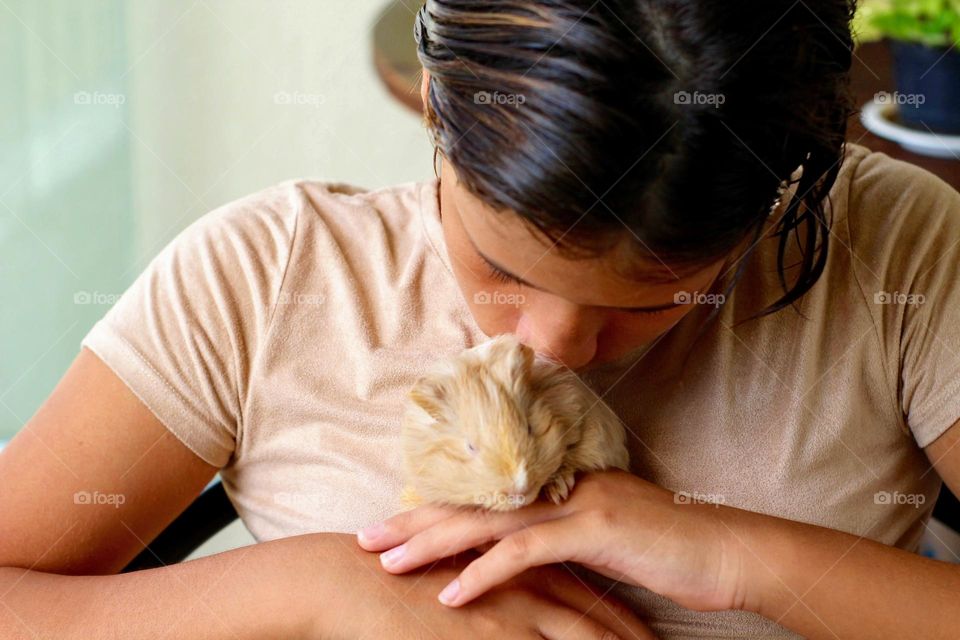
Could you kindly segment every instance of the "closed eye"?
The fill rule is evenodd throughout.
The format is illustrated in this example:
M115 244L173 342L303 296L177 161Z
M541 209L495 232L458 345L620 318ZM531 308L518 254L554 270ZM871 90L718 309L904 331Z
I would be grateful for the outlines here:
M506 284L514 284L521 285L524 283L515 276L504 271L485 260L485 263L488 269L489 275L495 281Z
M676 308L677 307L664 307L666 308L652 309L635 309L625 308L621 310L624 312L632 315L655 316L664 314Z
M503 270L491 262L481 255L481 257L488 271L488 277L499 283L521 286L532 286L525 281L514 275ZM680 304L673 304L660 307L644 308L640 307L636 308L626 307L606 307L608 308L628 313L634 316L640 315L647 316L658 316L674 310L684 305Z

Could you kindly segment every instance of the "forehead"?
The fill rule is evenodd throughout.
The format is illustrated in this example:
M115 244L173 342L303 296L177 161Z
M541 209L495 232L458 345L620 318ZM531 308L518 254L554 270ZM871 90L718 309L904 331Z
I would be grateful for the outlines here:
M705 266L680 266L668 263L646 249L641 241L625 225L621 236L599 255L578 256L552 241L515 213L493 210L459 184L451 193L459 225L466 246L503 269L540 289L552 292L584 305L615 306L639 306L658 302L669 303L678 291L696 290L715 275L723 261L718 261ZM557 236L560 241L572 242L574 225Z

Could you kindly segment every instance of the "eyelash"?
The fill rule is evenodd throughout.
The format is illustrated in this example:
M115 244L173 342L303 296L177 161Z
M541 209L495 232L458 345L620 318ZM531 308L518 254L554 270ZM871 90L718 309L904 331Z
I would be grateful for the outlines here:
M510 274L504 272L488 262L484 261L488 271L488 276L498 282L506 284L515 284L519 286L524 284ZM624 310L624 312L635 316L639 315L653 317L664 314L671 309L661 309L652 311L640 310Z
M493 265L489 263L485 263L487 267L489 276L496 281L505 284L522 284L513 276L504 272Z
M660 309L658 310L623 310L627 313L632 315L653 316L657 316L662 315L666 313L672 309Z

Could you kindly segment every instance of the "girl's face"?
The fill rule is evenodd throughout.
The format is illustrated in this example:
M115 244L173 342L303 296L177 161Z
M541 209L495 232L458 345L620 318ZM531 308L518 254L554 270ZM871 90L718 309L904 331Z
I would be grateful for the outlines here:
M684 294L706 293L726 263L723 259L697 272L664 282L627 281L613 269L607 257L576 260L563 256L544 239L532 234L518 217L495 212L459 184L454 170L446 159L442 164L440 201L443 230L454 273L480 330L490 336L511 331L533 349L573 369L587 369L628 356L655 341L697 305L684 301ZM655 260L651 267L663 269Z

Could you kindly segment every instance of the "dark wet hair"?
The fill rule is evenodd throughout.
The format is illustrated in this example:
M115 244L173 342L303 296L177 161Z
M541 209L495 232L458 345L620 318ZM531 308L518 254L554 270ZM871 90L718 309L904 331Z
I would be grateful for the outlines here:
M419 59L431 76L425 119L439 151L454 165L460 183L495 210L511 210L570 255L596 255L632 234L637 263L663 262L671 272L700 268L730 254L744 239L758 240L781 184L796 177L772 232L779 237L778 271L784 294L760 314L772 313L795 302L817 282L826 264L830 226L825 202L842 163L847 120L852 111L848 82L853 46L850 28L856 1L730 0L429 0L416 18ZM791 237L800 249L800 265L786 265Z

